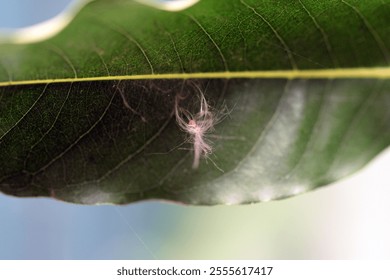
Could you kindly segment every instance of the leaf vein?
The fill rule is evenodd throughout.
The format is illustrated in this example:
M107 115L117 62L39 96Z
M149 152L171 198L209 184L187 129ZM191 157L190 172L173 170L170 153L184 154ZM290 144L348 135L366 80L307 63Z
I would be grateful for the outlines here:
M50 127L45 132L38 141L33 144L30 149L25 159L24 164L24 169L26 169L27 163L29 159L31 153L36 146L51 132L55 125L60 115L61 114L65 104L68 99L70 95L71 90L73 85L73 83L71 83L67 92L67 94L61 106L52 123Z
M244 0L240 0L241 3L249 9L253 11L255 15L257 15L262 21L268 25L268 26L272 31L282 45L287 54L292 67L295 70L299 69L298 68L292 52L285 41L282 37L269 21L263 16L254 8L248 5Z
M2 142L1 140L17 126L31 111L39 101L41 99L45 92L48 86L48 84L46 84L40 95L38 97L30 107L19 119L16 123L3 134L0 138L0 145Z
M74 74L74 78L77 79L78 77L78 75L75 67L69 58L61 49L54 45L50 45L48 48L48 49L56 54L62 58L69 66L72 70Z
M154 69L154 68L149 57L146 52L146 51L136 39L127 32L129 31L127 31L122 28L118 26L111 26L112 29L122 35L131 42L136 45L136 46L141 52L148 64L150 68L151 74L153 75L155 74Z
M46 169L59 159L61 158L74 147L86 136L99 124L104 117L108 111L108 110L112 104L114 98L116 94L116 92L114 92L111 97L110 101L109 102L101 115L92 126L81 135L70 145L63 151L55 157L52 160L42 167L37 171L33 172L32 175L36 175L36 174L40 173Z
M314 16L307 8L302 1L303 0L299 0L299 2L303 8L305 12L306 12L313 22L314 24L321 34L326 47L328 53L332 61L333 65L337 68L339 67L339 63L336 57L334 56L331 44L330 43L329 38L325 31L320 25L316 18Z
M215 41L210 34L194 16L190 15L188 15L198 26L206 35L210 40L213 44L217 50L220 56L226 72L229 72L229 70L226 58L225 57L221 50L221 49Z
M382 39L367 19L360 11L359 9L351 4L344 0L341 0L342 2L343 3L352 9L353 9L356 14L360 17L376 42L382 53L388 65L389 64L390 66L390 53Z
M367 110L372 100L375 100L378 95L380 91L378 90L372 90L371 94L367 94L367 97L363 99L363 100L350 120L346 122L349 125L343 130L344 132L340 140L339 139L339 144L333 154L334 156L332 160L329 164L329 168L324 174L328 175L330 170L334 167L338 160L341 152L350 138L350 134L352 133L354 127L360 123L359 120L366 114L364 114ZM378 88L384 82L379 80L378 80L375 88Z

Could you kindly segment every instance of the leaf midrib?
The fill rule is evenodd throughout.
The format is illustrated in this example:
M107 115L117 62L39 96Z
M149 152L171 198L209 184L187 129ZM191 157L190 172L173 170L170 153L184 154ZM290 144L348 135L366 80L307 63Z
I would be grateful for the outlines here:
M14 81L6 81L0 82L0 87L8 86L27 85L39 84L58 83L90 82L97 81L122 80L146 80L169 79L221 79L244 78L277 79L275 78L286 79L390 79L390 67L378 67L376 68L350 68L311 70L283 70L261 71L251 71L229 72L231 71L219 72L191 73L178 73L156 74L125 75L111 76L87 77L49 79L26 80Z

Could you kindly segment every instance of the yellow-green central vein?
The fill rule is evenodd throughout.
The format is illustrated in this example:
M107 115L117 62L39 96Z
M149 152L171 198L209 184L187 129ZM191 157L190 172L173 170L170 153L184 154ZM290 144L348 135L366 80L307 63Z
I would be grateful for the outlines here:
M262 71L219 72L185 73L146 74L110 76L87 77L69 78L46 79L11 81L6 81L0 82L0 86L30 85L37 84L57 83L80 82L105 81L112 80L146 80L169 79L232 79L243 78L274 79L390 79L390 67L381 67L377 68L362 68L340 69L303 70L284 70Z

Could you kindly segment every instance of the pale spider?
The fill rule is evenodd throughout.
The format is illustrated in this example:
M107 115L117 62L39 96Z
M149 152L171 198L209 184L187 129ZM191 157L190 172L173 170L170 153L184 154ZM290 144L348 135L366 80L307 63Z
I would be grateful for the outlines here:
M214 126L217 121L215 114L210 108L202 91L198 87L199 103L199 111L195 114L193 114L184 108L180 107L180 102L183 98L179 93L176 97L175 104L175 115L177 123L181 129L189 135L187 141L193 145L194 157L192 167L194 169L198 169L201 156L208 157L212 153L212 149L211 145L205 138L208 133L214 130Z

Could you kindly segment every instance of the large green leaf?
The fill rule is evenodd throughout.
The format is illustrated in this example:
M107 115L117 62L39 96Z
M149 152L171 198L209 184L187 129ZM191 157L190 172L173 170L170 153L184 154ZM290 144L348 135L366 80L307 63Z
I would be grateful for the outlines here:
M190 9L177 13L161 11L128 1L100 1L90 3L61 34L45 42L27 45L5 44L0 47L0 92L0 189L5 193L20 196L47 196L78 203L127 203L138 200L156 198L195 204L232 204L264 201L290 196L325 185L357 170L390 144L390 24L390 1L316 1L204 0ZM176 125L174 114L175 98L179 94L188 96L181 105L193 112L199 109L196 101L199 91L203 92L220 120L210 138L215 152L207 159L202 159L198 169L192 169L193 153L191 145L185 142L187 135Z

